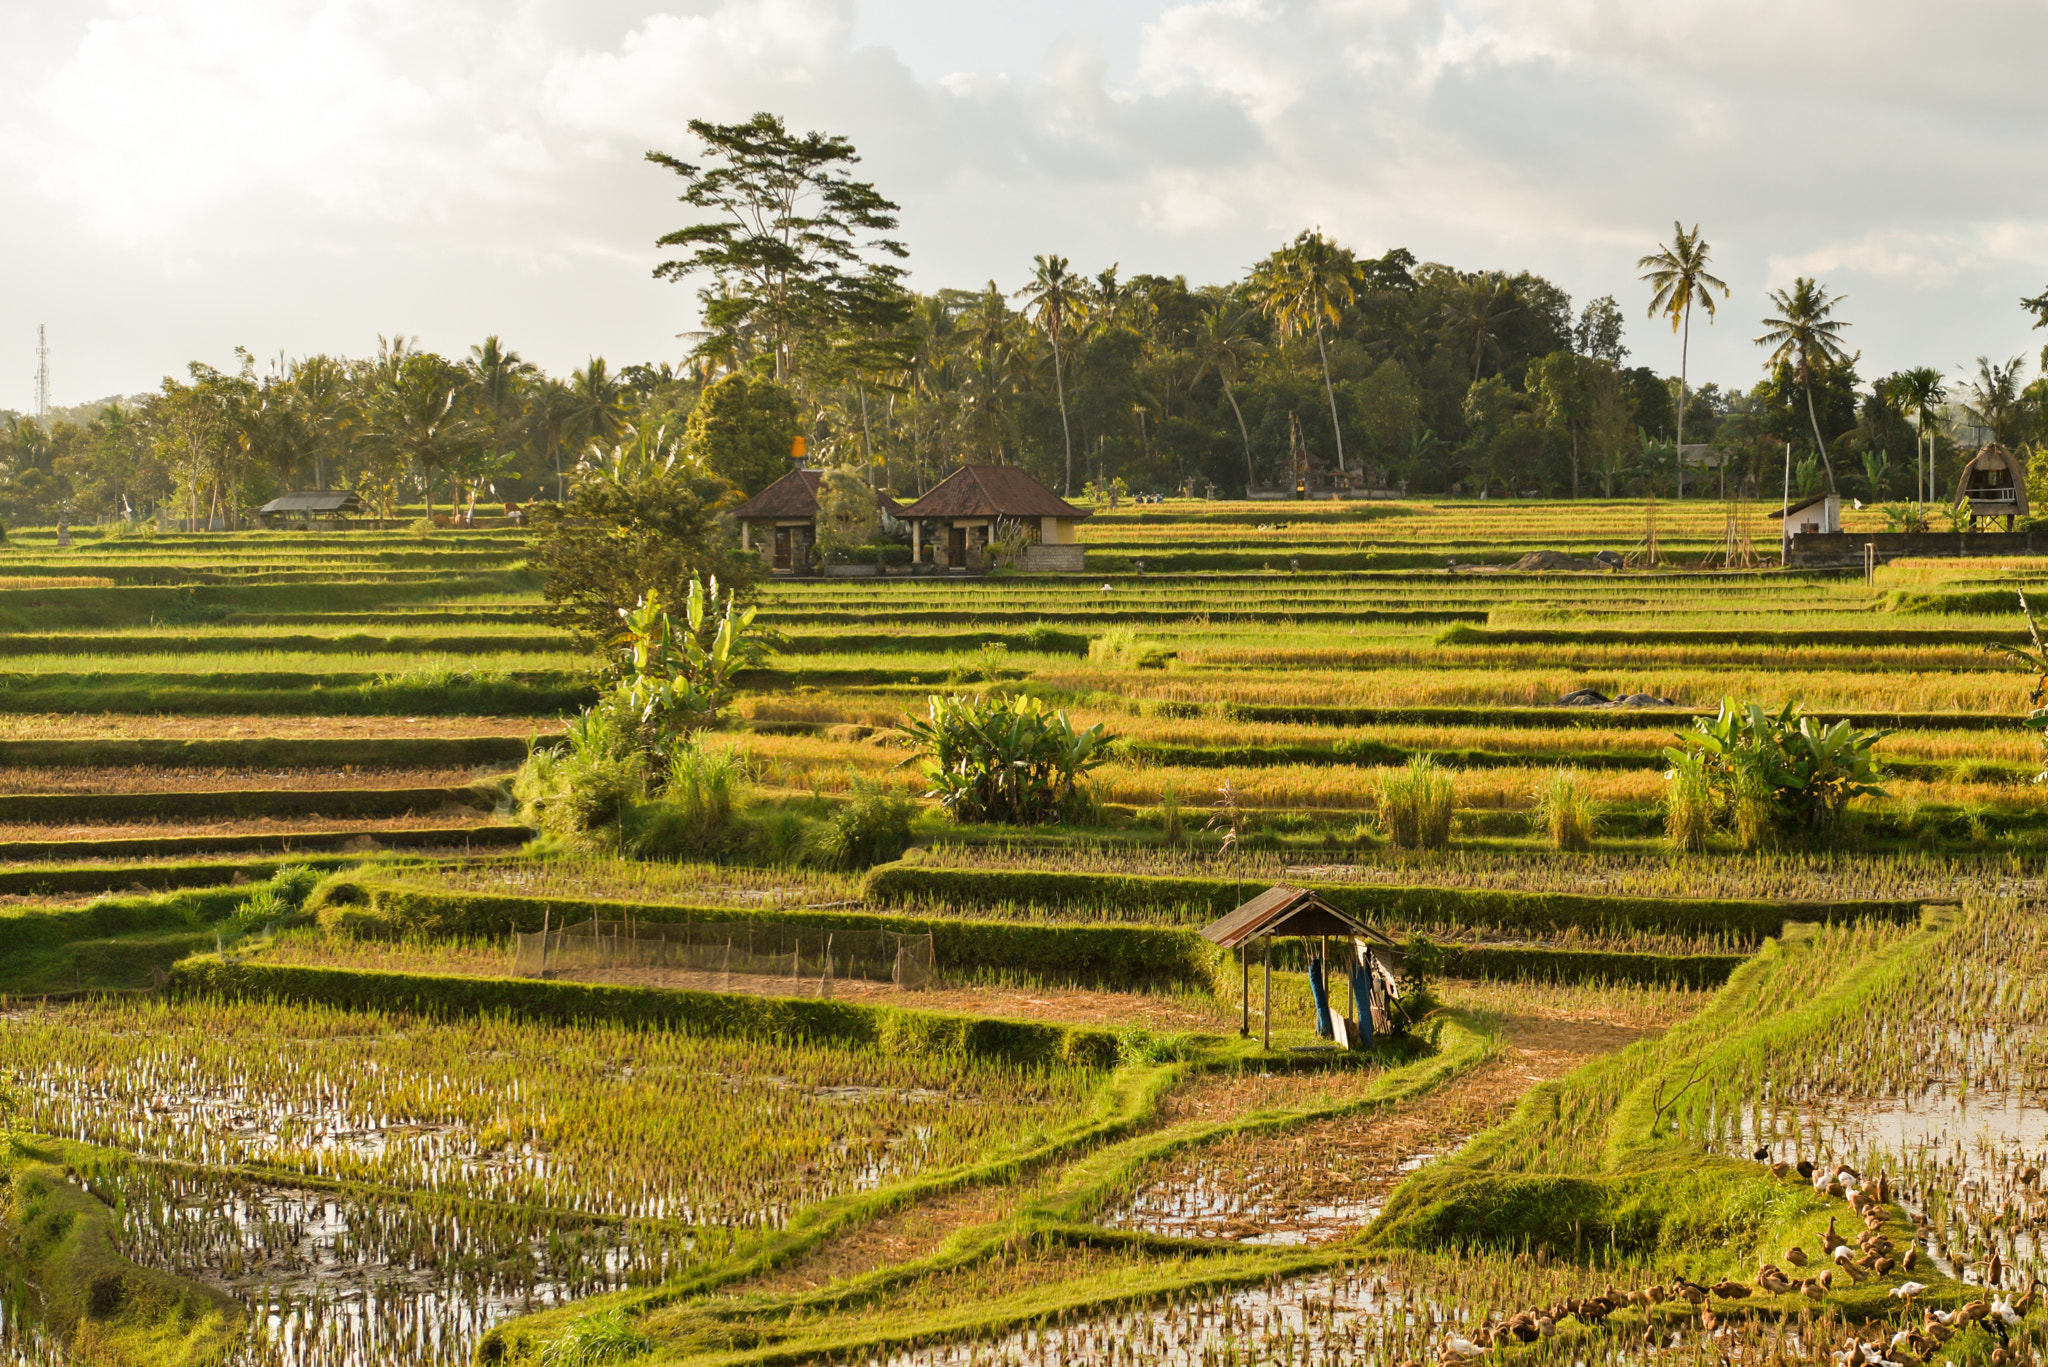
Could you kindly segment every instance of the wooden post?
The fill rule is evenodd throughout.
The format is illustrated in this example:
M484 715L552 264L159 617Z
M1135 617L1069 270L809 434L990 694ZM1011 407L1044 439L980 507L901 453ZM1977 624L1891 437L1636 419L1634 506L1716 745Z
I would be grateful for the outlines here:
M910 519L913 538L913 555L912 562L913 566L921 563L921 519Z
M1240 955L1242 975L1241 996L1241 1037L1249 1037L1249 970L1248 945L1240 945Z
M1264 940L1264 998L1262 1016L1263 1048L1270 1052L1270 1010L1271 988L1271 936Z

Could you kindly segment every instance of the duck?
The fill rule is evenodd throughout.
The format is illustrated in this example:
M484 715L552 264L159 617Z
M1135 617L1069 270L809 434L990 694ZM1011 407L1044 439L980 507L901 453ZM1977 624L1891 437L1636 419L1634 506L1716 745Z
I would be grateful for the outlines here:
M1986 1284L1993 1287L1997 1287L2001 1284L2003 1273L2003 1265L2000 1253L1994 1250L1988 1264Z
M1835 1261L1850 1277L1853 1282L1860 1283L1867 1280L1871 1274L1856 1263L1846 1246L1836 1249Z
M1937 1345L1948 1342L1954 1335L1955 1329L1937 1312L1927 1312L1921 1328L1921 1333Z
M2032 1279L2026 1291L2012 1302L2013 1309L2021 1316L2027 1315L2037 1301L2037 1293L2044 1285L2038 1276Z
M1440 1346L1440 1358L1447 1360L1468 1360L1482 1356L1488 1351L1485 1347L1453 1332L1445 1334Z
M1836 1248L1844 1242L1837 1228L1835 1218L1831 1215L1826 1229L1821 1237L1821 1244L1825 1253L1832 1256Z
M1796 1171L1792 1165L1782 1160L1777 1160L1769 1163L1769 1169L1775 1179L1783 1180Z
M1994 1297L1990 1305L1990 1312L1993 1317L2007 1326L2017 1326L2021 1321L2021 1315L2014 1307L2009 1299Z
M1979 1298L1964 1305L1958 1313L1972 1321L1980 1321L1986 1319L1990 1313L1990 1305L1985 1301Z
M1915 1281L1908 1280L1889 1290L1889 1295L1909 1304L1927 1289L1925 1284Z
M1895 1260L1886 1256L1878 1256L1870 1265L1873 1273L1880 1277L1887 1276L1896 1266Z
M1519 1342L1526 1344L1537 1341L1542 1336L1533 1313L1525 1312L1511 1318L1505 1327L1508 1334Z
M1729 1279L1722 1279L1712 1289L1715 1296L1724 1299L1746 1299L1751 1293L1751 1287Z
M2038 1186L2041 1174L2038 1166L2029 1166L2020 1172L2019 1179L2021 1184L2030 1187Z
M1682 1277L1675 1277L1673 1283L1674 1291L1695 1306L1700 1305L1706 1300L1708 1293L1707 1288Z
M1809 1299L1818 1301L1824 1299L1826 1294L1826 1284L1817 1279L1810 1278L1801 1281L1798 1285L1799 1293Z
M1784 1256L1785 1261L1795 1267L1803 1267L1809 1262L1808 1256L1801 1247L1795 1245L1787 1249Z
M1808 1160L1801 1158L1795 1165L1795 1170L1803 1181L1810 1181L1814 1173L1814 1165Z
M1902 1270L1911 1271L1915 1270L1920 1259L1919 1246L1915 1244L1908 1247L1901 1260Z
M1773 1294L1786 1294L1795 1290L1795 1283L1786 1278L1780 1269L1775 1264L1765 1264L1759 1268L1755 1279L1758 1285Z

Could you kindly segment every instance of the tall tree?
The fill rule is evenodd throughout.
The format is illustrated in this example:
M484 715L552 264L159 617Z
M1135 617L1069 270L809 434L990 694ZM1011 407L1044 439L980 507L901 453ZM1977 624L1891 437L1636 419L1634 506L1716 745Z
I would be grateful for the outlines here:
M1967 406L1971 416L1991 433L1992 440L2008 447L2014 446L2019 440L2025 405L2020 380L2020 372L2025 363L2023 357L2015 357L2003 364L1993 363L1984 355L1976 359L1977 375L1970 383L1970 401Z
M709 272L716 286L700 290L706 328L715 335L730 335L744 322L760 328L772 342L775 379L789 381L801 342L817 339L848 312L865 276L895 280L901 270L870 255L901 259L907 254L902 244L881 234L897 227L896 205L847 171L860 160L850 140L819 132L793 135L779 116L764 112L743 123L726 125L691 119L689 129L701 142L706 166L693 165L660 151L648 151L647 160L666 167L685 180L681 202L717 216L662 235L656 245L684 249L686 254L658 265L655 277L678 281Z
M1065 394L1061 347L1064 330L1085 316L1087 288L1086 281L1070 272L1068 259L1057 255L1035 255L1032 281L1016 293L1026 300L1026 314L1047 337L1052 351L1065 455L1064 495L1071 496L1073 489L1073 441Z
M1888 384L1891 400L1901 412L1914 418L1916 429L1916 497L1931 501L1934 493L1934 449L1936 408L1948 398L1941 370L1931 367L1917 367L1898 373ZM1927 448L1924 471L1919 456L1919 448L1923 443Z
M1847 323L1832 316L1835 308L1845 297L1831 295L1811 277L1797 277L1791 291L1774 290L1768 295L1778 312L1762 321L1766 331L1755 339L1756 345L1773 347L1766 363L1769 367L1789 366L1792 377L1804 393L1812 432L1826 473L1829 493L1838 491L1832 465L1813 402L1812 387L1815 377L1850 359L1838 336Z
M1489 271L1470 278L1464 289L1445 306L1443 316L1452 334L1461 339L1470 337L1473 385L1478 383L1485 358L1490 354L1498 360L1502 357L1501 336L1504 322L1519 311L1511 280L1501 272Z
M570 372L567 435L578 445L607 444L615 440L626 420L626 387L602 357L591 357L583 369Z
M1335 400L1324 330L1326 323L1336 327L1343 323L1345 308L1354 303L1361 270L1350 252L1338 247L1316 229L1302 232L1295 240L1262 264L1252 281L1255 298L1282 333L1293 336L1312 329L1316 338L1332 423L1339 472L1346 471L1341 424Z
M1193 339L1197 367L1190 382L1191 388L1210 372L1215 373L1239 427L1245 453L1248 493L1257 483L1248 428L1233 388L1246 363L1261 347L1249 330L1251 312L1244 305L1222 300L1203 311Z
M1639 259L1640 278L1653 288L1648 317L1662 313L1670 319L1674 332L1681 335L1681 372L1676 424L1677 472L1682 496L1684 460L1684 420L1688 374L1690 314L1696 302L1713 322L1716 310L1713 292L1717 288L1726 299L1729 287L1706 269L1712 252L1696 225L1688 232L1680 222L1674 222L1674 236L1671 244L1660 244L1658 251Z
M421 469L427 517L432 518L434 471L453 472L474 435L474 424L458 402L465 377L459 367L432 352L407 352L392 365L387 382L377 386L368 398L364 436L369 445L395 459L409 461Z

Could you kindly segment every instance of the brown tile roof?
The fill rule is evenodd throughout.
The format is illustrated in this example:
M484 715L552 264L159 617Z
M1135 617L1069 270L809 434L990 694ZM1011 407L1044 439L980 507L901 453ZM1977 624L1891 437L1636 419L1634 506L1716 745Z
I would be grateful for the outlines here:
M1091 515L1062 500L1017 466L967 464L901 512L904 518L1016 517L1021 518L1053 517L1077 520Z
M808 468L793 470L736 508L732 516L739 520L796 519L814 519L818 511L817 493L822 481L822 471ZM901 516L902 505L887 496L877 493L878 505L891 516Z

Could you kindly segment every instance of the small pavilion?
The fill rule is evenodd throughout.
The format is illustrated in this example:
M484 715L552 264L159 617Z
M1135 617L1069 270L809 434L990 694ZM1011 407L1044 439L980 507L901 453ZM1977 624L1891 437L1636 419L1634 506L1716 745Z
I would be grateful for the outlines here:
M304 526L310 526L314 519L330 520L359 515L364 508L358 495L351 491L318 490L286 493L257 509L257 517L267 527L278 521L295 520Z
M800 467L784 475L735 509L732 515L741 528L743 550L754 551L754 540L759 537L761 554L771 570L801 572L809 566L819 512L818 493L822 483L823 471ZM886 521L905 516L901 504L877 492L878 505Z
M1323 941L1322 963L1328 964L1328 941L1333 938L1350 941L1351 998L1372 1016L1359 1022L1358 1036L1363 1040L1392 1024L1387 1008L1400 995L1400 949L1394 940L1343 911L1312 890L1277 884L1202 930L1202 936L1222 948L1238 952L1242 976L1241 1035L1249 1036L1249 958L1252 945L1261 947L1264 970L1263 1045L1270 1050L1271 1018L1272 943L1275 938L1315 938Z
M964 570L981 561L999 520L1015 522L1038 531L1037 543L1026 546L1019 565L1027 571L1080 571L1085 568L1083 548L1077 542L1078 524L1092 514L1068 504L1018 466L967 463L899 513L912 527L913 563L922 563L923 523L934 522L943 541L934 541L948 568Z

